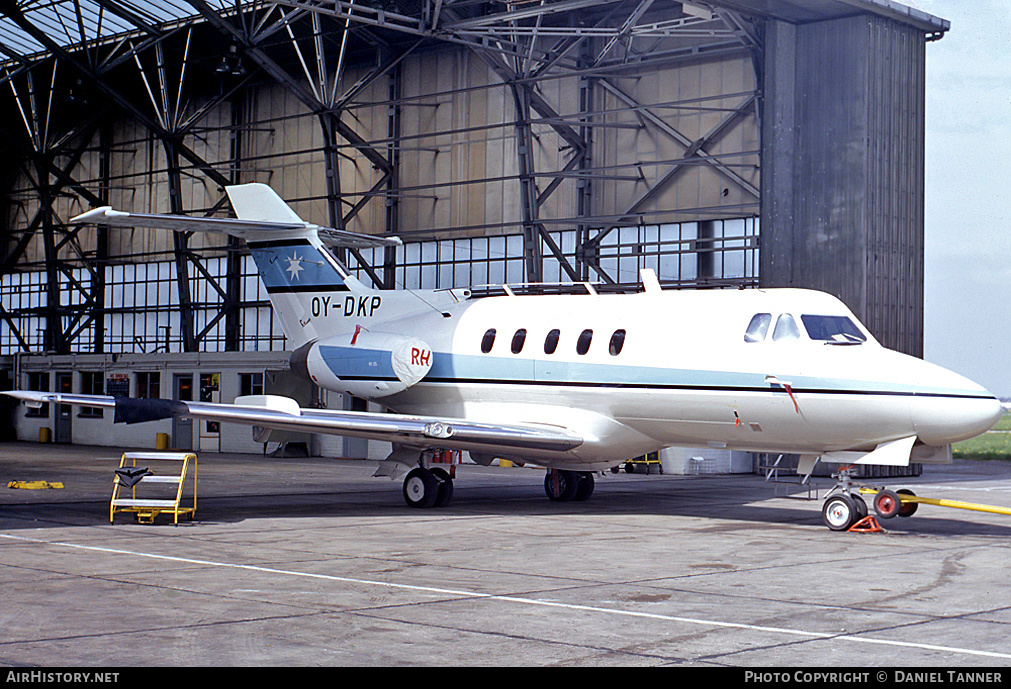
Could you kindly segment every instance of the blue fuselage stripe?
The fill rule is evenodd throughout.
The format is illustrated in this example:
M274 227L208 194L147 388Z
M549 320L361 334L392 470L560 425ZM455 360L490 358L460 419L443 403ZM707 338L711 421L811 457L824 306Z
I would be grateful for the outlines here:
M432 369L419 384L560 387L653 390L673 390L748 393L788 393L783 385L767 383L763 375L751 373L545 361L464 355L435 352ZM860 382L817 378L796 378L791 385L791 392L809 394L903 396L991 399L990 395L970 391L937 389L925 390L919 387L899 385L882 389L859 388ZM395 381L387 353L384 362L378 351L363 351L355 358L347 357L347 348L323 347L321 353L326 364L339 379L351 381ZM375 373L362 366L361 362L376 359Z

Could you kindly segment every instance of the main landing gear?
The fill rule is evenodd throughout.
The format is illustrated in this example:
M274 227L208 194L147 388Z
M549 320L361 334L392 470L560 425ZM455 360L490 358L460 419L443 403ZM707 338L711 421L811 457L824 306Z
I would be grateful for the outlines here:
M403 493L405 500L409 506L417 508L443 507L449 504L453 495L453 479L449 472L442 468L429 469L424 467L417 467L409 472L404 482Z
M822 511L823 522L833 531L847 531L869 515L868 504L859 493L864 492L873 493L871 504L876 515L881 518L910 517L916 512L918 506L916 502L903 502L901 496L915 497L914 492L904 489L895 491L884 489L860 489L854 485L849 470L845 469L832 476L839 481L823 504Z
M595 480L592 472L580 472L565 470L548 469L546 473L544 484L545 492L550 500L559 502L572 501L584 501L590 498L594 490Z
M453 477L443 468L428 468L420 466L411 470L404 479L403 492L405 502L410 506L416 508L443 507L449 504L453 495ZM563 502L588 500L594 492L595 480L592 472L580 472L564 470L547 470L544 482L545 493L551 501Z

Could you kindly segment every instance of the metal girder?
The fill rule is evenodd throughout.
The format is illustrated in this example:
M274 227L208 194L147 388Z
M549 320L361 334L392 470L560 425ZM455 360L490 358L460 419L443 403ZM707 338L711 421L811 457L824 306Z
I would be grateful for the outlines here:
M762 35L744 12L705 1L693 3L711 10L704 15L680 13L681 3L660 4L654 0L563 0L495 6L444 0L421 0L405 10L359 0L186 1L195 17L180 3L173 4L179 20L167 24L132 0L45 0L63 13L67 26L54 38L53 27L32 28L23 15L33 3L0 0L0 5L37 45L96 85L108 103L147 128L173 161L167 172L170 189L180 190L180 178L190 167L219 185L241 182L241 147L232 147L228 161L202 158L190 145L206 115L240 94L246 79L233 79L220 93L188 106L192 41L209 27L253 66L248 77L266 75L307 107L324 133L321 155L328 174L326 192L332 226L343 227L376 199L385 203L385 232L412 232L400 229L401 200L424 188L506 181L521 201L525 264L529 279L541 279L542 262L553 255L569 280L586 280L593 266L592 250L609 228L641 217L641 210L691 164L709 165L757 199L757 189L733 169L734 162L706 154L705 146L722 135L720 127L694 142L679 136L661 107L625 100L611 78L670 68L674 61L708 59L746 51L760 57ZM406 140L400 126L399 68L412 53L440 43L465 47L482 60L498 77L516 107L509 134L520 144L514 172L402 186L398 171ZM686 151L680 160L650 161L659 172L649 176L649 189L636 198L620 197L618 212L604 217L594 207L594 195L612 182L631 179L611 160L594 161L595 129L646 128L675 138ZM46 129L43 82L52 79L49 62L39 68L39 56L20 51L0 38L0 52L12 56L0 85L18 89L29 134L43 150L54 148ZM226 319L226 349L239 346L235 247L229 249L228 283L216 282L181 238L175 254L181 283L189 272L200 272L224 300L224 308L199 332L184 332L183 340L196 347L214 324ZM352 108L379 105L357 102L369 86L386 77L390 83L386 139L369 141L341 119ZM46 159L54 193L71 188L95 204L97 196L73 179L75 163ZM359 193L341 189L340 158L366 162L373 170ZM577 79L580 90L578 112L553 96L549 79ZM357 252L353 255L376 284L392 287L395 257L387 253L381 266L368 266ZM612 93L639 121L618 120L594 104L594 94ZM47 218L39 214L4 265L12 267ZM551 232L576 228L578 254L565 256ZM54 237L51 248L57 255L77 250L77 227ZM140 78L136 94L105 79L121 68ZM355 59L357 69L369 49L376 55L356 82L348 84L348 60ZM535 146L552 146L557 142L561 156L548 166ZM554 206L573 183L577 186L571 211ZM230 123L236 135L256 124L239 115ZM464 133L470 129L455 123L431 135ZM518 226L514 217L504 223L482 226L490 232ZM126 31L98 37L115 23ZM197 306L186 296L181 310ZM70 316L78 330L87 324ZM38 88L25 89L28 76Z
M686 160L699 156L703 160L728 176L758 198L758 191L749 183L717 160L706 153L704 147L718 140L731 126L741 116L754 106L757 96L753 94L745 99L742 103L699 139L692 141L669 125L661 121L661 129L672 136L687 147L683 155ZM581 249L582 254L601 278L609 282L614 282L592 258L604 237L624 222L635 221L637 212L668 186L674 179L685 171L688 166L686 162L679 162L670 166L664 174L648 189L631 203L619 217L618 222L611 223L586 242ZM601 85L614 94L635 104L631 98L606 81L600 81ZM640 111L655 118L646 108Z

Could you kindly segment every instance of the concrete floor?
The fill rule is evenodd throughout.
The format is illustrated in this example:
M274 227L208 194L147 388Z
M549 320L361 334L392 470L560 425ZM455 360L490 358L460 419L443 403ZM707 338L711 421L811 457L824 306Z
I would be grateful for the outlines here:
M324 459L276 459L245 455L203 455L200 462L197 520L174 527L165 516L148 526L121 514L111 526L107 511L118 453L109 448L0 444L0 480L60 480L63 490L0 490L0 666L462 666L1011 667L1011 517L922 505L914 518L883 521L884 533L833 533L821 524L821 500L803 500L756 476L654 476L618 474L599 477L594 497L587 503L551 503L542 493L543 470L462 466L450 508L414 511L403 503L400 482L348 474ZM1011 507L1011 464L962 461L900 482L922 495Z

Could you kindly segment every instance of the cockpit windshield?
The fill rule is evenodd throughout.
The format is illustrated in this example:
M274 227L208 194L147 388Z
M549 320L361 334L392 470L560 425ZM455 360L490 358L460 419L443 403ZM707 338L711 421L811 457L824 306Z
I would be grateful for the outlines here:
M843 316L819 315L802 315L801 319L810 338L832 344L859 344L865 342L867 338L853 322L850 318Z

